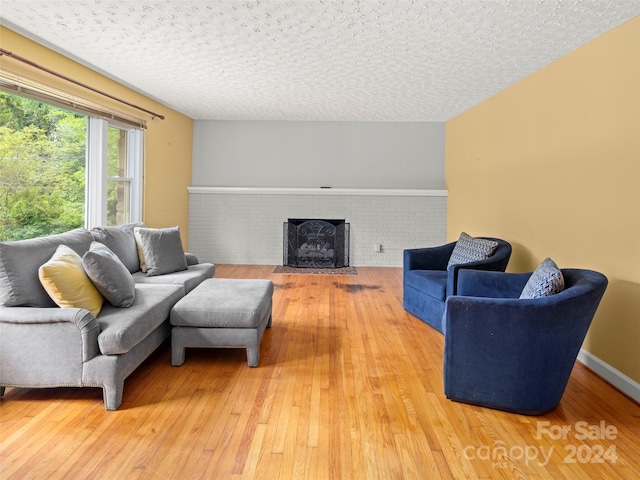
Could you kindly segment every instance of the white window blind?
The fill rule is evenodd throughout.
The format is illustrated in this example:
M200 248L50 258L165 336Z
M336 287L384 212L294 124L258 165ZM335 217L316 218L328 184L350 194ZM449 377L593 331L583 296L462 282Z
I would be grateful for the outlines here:
M47 103L94 117L98 117L130 127L141 129L146 129L146 121L79 98L69 94L23 77L0 70L0 89L15 94L23 96L39 101Z

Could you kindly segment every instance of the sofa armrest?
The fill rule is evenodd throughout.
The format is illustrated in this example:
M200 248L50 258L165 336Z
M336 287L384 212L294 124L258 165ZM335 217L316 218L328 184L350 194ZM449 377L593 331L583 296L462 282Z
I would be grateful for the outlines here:
M189 266L195 265L199 263L199 261L196 255L191 253L185 252L185 256L188 267Z
M8 307L0 306L0 337L6 330L24 327L25 335L29 335L28 330L38 325L59 324L75 325L76 329L61 329L61 335L72 335L71 341L75 341L78 336L82 339L82 362L87 361L100 353L97 339L100 332L100 326L93 314L83 308L64 308Z
M406 272L412 270L446 270L447 264L455 246L456 242L452 242L441 246L410 249L404 250L404 259L403 270Z

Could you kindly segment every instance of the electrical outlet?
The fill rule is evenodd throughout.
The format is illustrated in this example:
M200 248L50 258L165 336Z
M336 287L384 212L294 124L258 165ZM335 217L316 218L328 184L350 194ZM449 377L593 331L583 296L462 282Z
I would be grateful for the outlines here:
M382 252L381 251L381 244L374 244L374 251L378 253Z

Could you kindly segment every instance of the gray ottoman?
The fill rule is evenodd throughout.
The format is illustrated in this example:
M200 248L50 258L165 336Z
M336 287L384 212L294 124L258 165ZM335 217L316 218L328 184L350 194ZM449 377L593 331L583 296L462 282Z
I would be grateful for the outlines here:
M247 348L248 366L255 367L259 364L261 339L266 328L271 326L273 284L270 280L247 279L218 279L212 278L204 281L174 305L170 315L170 322L173 326L171 336L171 364L177 366L184 364L186 347L218 347Z

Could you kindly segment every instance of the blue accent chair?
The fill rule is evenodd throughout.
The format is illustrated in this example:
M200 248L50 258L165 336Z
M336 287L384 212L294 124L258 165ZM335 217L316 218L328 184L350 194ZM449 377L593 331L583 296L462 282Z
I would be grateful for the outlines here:
M561 269L566 287L560 293L536 299L522 299L518 298L531 273L500 273L465 270L460 272L458 280L458 296L447 298L444 317L445 337L443 380L445 396L451 400L528 415L541 415L554 409L560 401L587 331L608 283L606 276L594 271L581 269Z
M404 250L403 277L403 303L404 309L442 333L443 332L442 321L446 298L456 294L458 274L465 269L475 269L505 272L512 250L511 245L506 241L494 238L482 237L488 240L498 241L498 246L489 259L462 264L454 265L447 269L447 265L457 241L440 246Z

